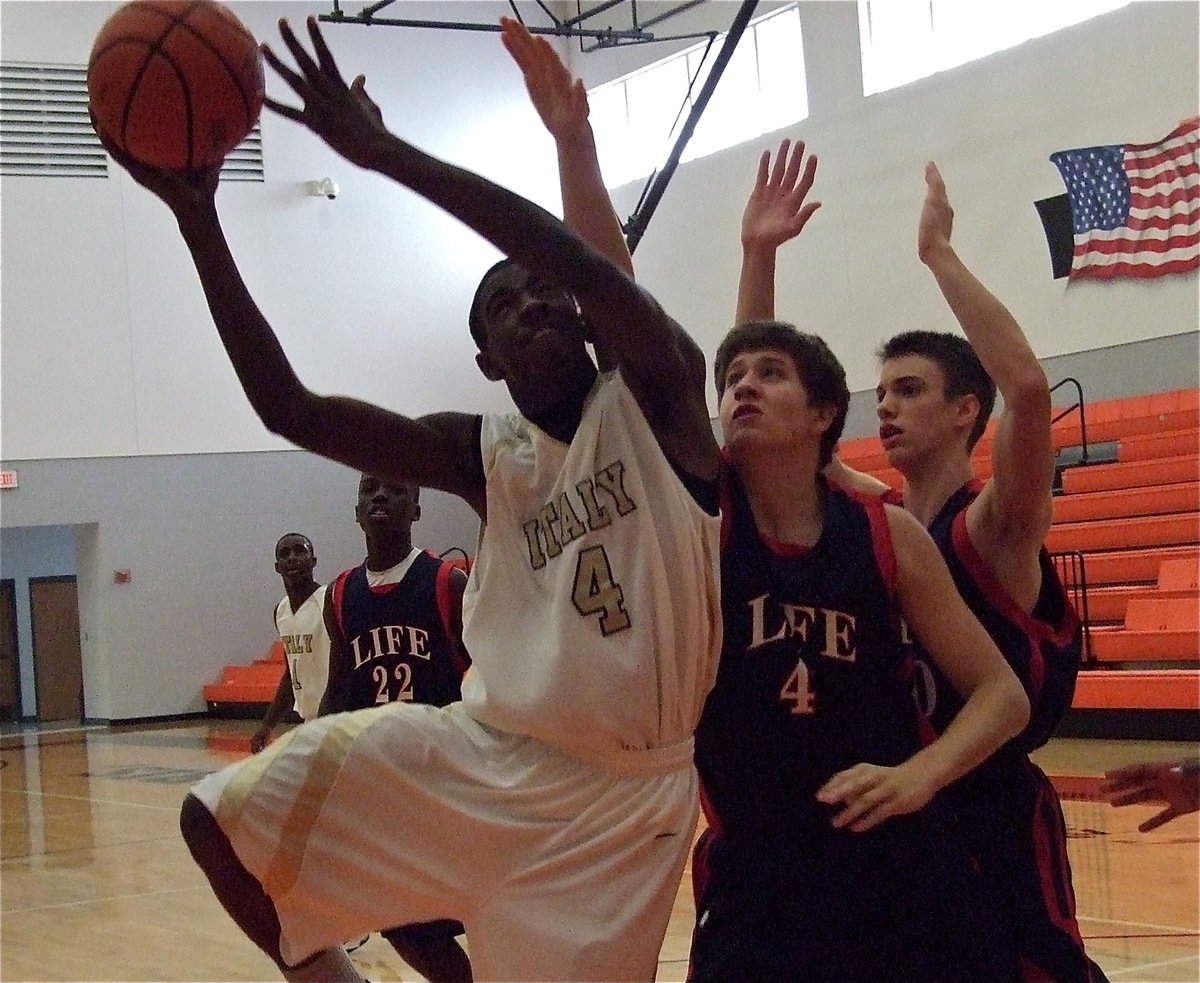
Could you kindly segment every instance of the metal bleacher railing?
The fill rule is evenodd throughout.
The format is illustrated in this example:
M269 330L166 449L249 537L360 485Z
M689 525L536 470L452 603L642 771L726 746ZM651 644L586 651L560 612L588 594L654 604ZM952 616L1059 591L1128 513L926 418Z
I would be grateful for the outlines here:
M1085 556L1080 550L1068 550L1049 554L1051 560L1071 602L1074 606L1082 627L1081 668L1093 668L1097 664L1092 651L1090 633Z
M1088 463L1088 444L1087 439L1085 405L1082 387L1078 380L1073 377L1066 377L1050 388L1051 395L1062 386L1069 384L1074 387L1076 394L1076 402L1062 410L1051 419L1051 426L1077 409L1079 413L1080 429L1080 441L1081 455L1078 463L1084 464Z
M1091 645L1085 556L1080 550L1067 550L1050 554L1051 559L1071 601L1074 605L1082 626L1082 643L1081 662L1084 667L1095 667L1095 661ZM1080 451L1079 464L1087 464L1089 457L1087 438L1085 405L1082 385L1073 377L1065 377L1050 388L1051 394L1065 385L1072 385L1076 394L1076 401L1052 417L1051 426L1078 409L1080 430Z

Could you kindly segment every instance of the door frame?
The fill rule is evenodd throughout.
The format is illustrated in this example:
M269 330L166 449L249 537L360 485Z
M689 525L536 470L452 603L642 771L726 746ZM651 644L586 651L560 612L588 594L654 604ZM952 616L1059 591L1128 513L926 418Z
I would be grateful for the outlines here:
M14 677L15 697L13 723L24 720L24 711L22 698L20 636L17 620L16 578L0 578L0 603L8 607L9 621L11 629L11 643L14 661L13 671Z

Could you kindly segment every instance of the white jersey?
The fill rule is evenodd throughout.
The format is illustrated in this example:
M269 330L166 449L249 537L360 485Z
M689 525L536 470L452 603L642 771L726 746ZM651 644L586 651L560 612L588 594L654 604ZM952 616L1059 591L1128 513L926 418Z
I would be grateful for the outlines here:
M646 768L669 757L677 768L681 749L690 753L690 740L714 677L720 648L719 581L719 519L703 510L673 470L634 397L618 373L601 374L587 400L576 435L569 445L550 437L518 415L483 417L481 446L486 480L486 518L463 603L465 644L474 662L462 686L465 709L482 724L541 740L581 757L640 769L635 752L670 751L669 755L644 754Z
M327 585L321 585L294 613L289 599L285 594L275 609L275 623L289 667L294 695L294 709L306 721L317 717L320 702L327 683L329 667L330 641L324 622L323 611Z

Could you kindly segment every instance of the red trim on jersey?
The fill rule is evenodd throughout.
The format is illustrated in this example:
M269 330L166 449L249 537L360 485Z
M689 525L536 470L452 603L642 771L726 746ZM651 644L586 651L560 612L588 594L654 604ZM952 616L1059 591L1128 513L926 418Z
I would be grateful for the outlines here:
M455 570L459 569L453 562L440 560L435 582L435 594L440 617L451 647L452 656L461 681L470 667L470 661L467 657L461 641L460 633L453 624L451 580Z
M798 558L804 556L812 547L804 544L790 543L775 539L764 533L759 532L759 536L764 545L775 555L786 558Z
M1063 815L1052 784L1043 775L1033 810L1031 838L1045 912L1051 923L1072 939L1082 955L1084 947L1076 915L1075 899L1071 876L1064 828L1056 818ZM1053 979L1024 955L1021 960L1024 980ZM1084 958L1090 982L1092 975L1090 961ZM1060 898L1066 904L1066 910L1061 909Z
M346 581L355 568L351 568L343 571L337 576L329 589L332 594L333 606L335 617L339 629L344 639L345 633L343 603Z
M937 740L940 736L927 716L922 712L917 712L917 719L918 737L923 747L927 747Z
M966 525L966 508L957 515L952 525L952 540L957 555L990 602L1001 613L1020 627L1034 639L1048 641L1057 646L1068 644L1075 633L1078 617L1063 587L1059 584L1064 614L1061 625L1056 628L1021 608L1010 596L989 568L972 543Z
M898 570L894 546L884 504L882 497L855 494L851 493L851 497L863 507L869 519L877 565L892 598L896 596Z
M1028 680L1031 698L1036 698L1040 693L1045 679L1045 661L1041 646L1043 640L1057 647L1067 645L1076 630L1078 617L1061 584L1063 617L1057 631L1049 624L1036 618L1017 604L979 554L970 539L966 521L967 508L963 508L952 522L951 532L952 546L959 560L992 606L1021 630L1026 638L1030 655Z

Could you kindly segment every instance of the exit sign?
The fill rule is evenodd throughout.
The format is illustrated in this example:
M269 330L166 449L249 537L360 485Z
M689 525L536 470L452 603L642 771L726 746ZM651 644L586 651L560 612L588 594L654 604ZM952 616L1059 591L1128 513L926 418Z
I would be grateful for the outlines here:
M18 487L18 478L16 470L0 470L0 489L10 489Z

